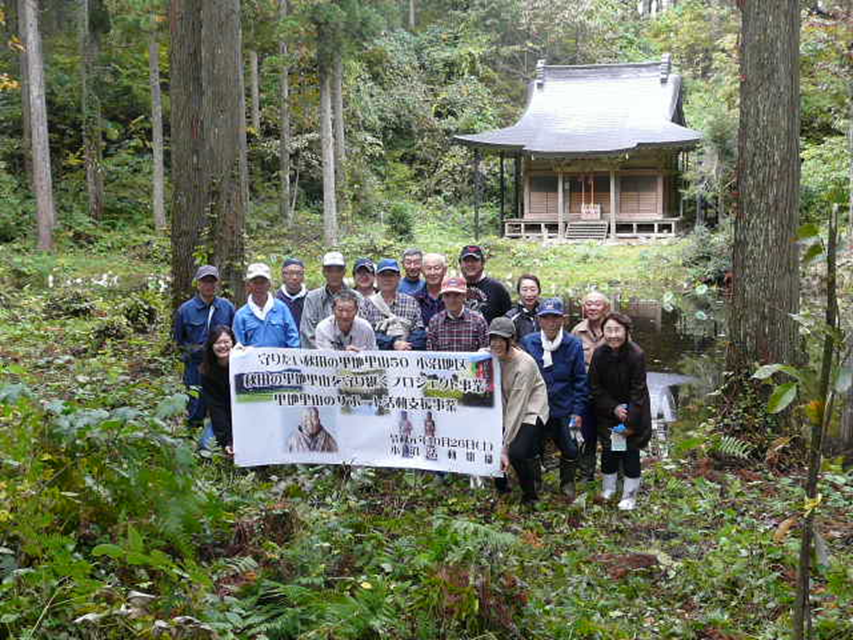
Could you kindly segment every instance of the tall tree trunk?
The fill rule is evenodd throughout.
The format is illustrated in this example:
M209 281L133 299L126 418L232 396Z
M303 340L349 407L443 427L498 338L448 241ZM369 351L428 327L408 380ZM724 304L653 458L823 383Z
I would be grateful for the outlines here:
M33 167L33 181L36 199L36 212L38 232L38 250L50 252L53 248L53 239L52 232L55 225L55 213L53 196L44 75L41 38L39 28L39 8L37 0L24 0L21 4L22 11L19 17L22 23L23 43L27 53L26 57L29 82L30 112Z
M152 198L154 223L157 230L162 230L166 228L164 150L162 99L159 66L159 55L160 51L156 27L152 26L152 30L149 37L149 48L148 52L149 64L149 81L151 93L153 172L153 189Z
M32 134L29 80L26 47L22 46L19 51L22 124L22 152L24 173L31 190L35 190L33 178L32 143L31 132ZM25 40L23 15L25 10L24 5L25 0L16 0L16 23L14 27L22 44Z
M279 146L280 180L279 208L281 220L291 224L293 211L290 204L291 198L291 185L290 181L291 163L290 150L291 126L290 119L289 74L288 45L286 40L282 39L279 45L279 51L282 62L280 73L280 135ZM280 0L280 20L285 21L289 11L288 0Z
M248 170L246 156L246 131L245 99L242 70L242 45L239 0L204 0L202 12L202 62L204 91L203 116L205 124L206 148L205 159L209 166L209 181L206 204L214 264L219 267L223 283L237 302L244 300L244 227L248 190Z
M79 27L81 62L81 106L84 159L90 218L102 220L104 208L104 191L101 110L100 100L95 86L98 81L96 68L100 47L100 38L98 33L92 29L90 17L90 0L80 0Z
M799 280L798 247L794 241L798 225L800 170L799 147L800 110L799 89L799 48L800 16L798 0L779 0L775 2L742 2L741 77L738 176L739 205L736 213L733 263L734 281L730 320L729 370L750 371L756 362L796 363L800 356L797 326L791 315L799 309Z
M171 45L170 56L171 78L170 88L171 112L172 183L173 187L171 248L172 288L172 304L175 309L192 294L192 281L195 270L195 251L202 243L202 234L205 222L205 196L207 179L204 162L204 122L202 118L202 101L203 97L201 39L202 30L201 15L202 0L171 0L170 12Z
M416 15L415 0L408 0L408 24L410 32L415 30L416 24Z
M848 154L848 170L850 190L848 208L848 235L846 247L847 252L853 252L853 78L848 83L848 128L847 132ZM853 388L844 395L841 425L838 441L838 445L844 450L853 449ZM847 327L841 327L849 332L853 330L850 326L849 318ZM849 366L853 365L853 358L849 358L845 365ZM848 70L849 74L853 75L853 70Z
M332 130L332 122L331 71L328 64L321 59L319 65L320 97L320 136L322 152L323 182L323 205L324 239L326 246L333 246L337 244L338 236L338 230L335 181L334 144Z
M251 119L253 128L256 136L260 134L261 120L260 94L259 83L259 57L257 51L253 49L248 52L250 72L251 110Z
M343 59L339 48L334 55L332 70L332 94L333 128L336 197L336 203L339 214L344 215L347 208L346 203L346 156L343 102Z

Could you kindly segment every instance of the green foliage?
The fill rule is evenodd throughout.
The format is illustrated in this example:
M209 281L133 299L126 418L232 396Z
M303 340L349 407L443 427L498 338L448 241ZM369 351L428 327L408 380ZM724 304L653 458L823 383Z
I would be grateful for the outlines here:
M842 136L826 137L820 144L806 143L802 153L802 207L807 219L819 221L827 219L832 204L845 204L849 197L849 158L847 140Z
M54 625L102 601L104 558L111 558L137 579L167 588L184 582L194 561L196 545L214 539L223 524L217 498L196 488L194 476L195 460L187 444L170 436L163 420L126 406L108 412L102 409L79 409L61 402L49 402L47 410L19 393L16 400L4 391L0 415L0 543L14 558L3 566L3 581L0 590L0 614L10 629L31 629L42 607L31 606L57 588L71 597L52 617ZM204 577L196 574L192 577L204 584ZM38 487L38 500L31 498Z
M673 9L660 13L658 17L650 22L647 33L648 37L655 43L658 51L670 53L682 72L690 79L708 79L718 72L722 59L731 55L739 29L738 11L733 7L725 4L711 3L704 0L688 0L679 3Z
M10 242L29 235L33 227L34 216L30 198L24 195L23 190L18 182L7 170L5 163L0 160L0 201L3 205L0 209L0 243Z
M743 460L749 459L753 448L752 444L727 435L721 435L718 440L714 444L711 450L723 456L735 458Z
M408 241L412 239L414 235L414 208L407 203L397 202L391 205L385 219L387 228L392 237L399 241Z
M703 226L696 226L688 237L682 256L683 263L689 270L691 277L696 281L719 285L723 283L725 275L732 268L733 224L731 219L727 217L715 231Z
M808 363L798 366L774 363L762 366L753 374L753 378L774 384L767 406L768 413L779 413L788 408L800 394L808 402L805 413L811 423L824 424L825 404L831 401L831 397L841 396L848 392L853 382L853 369L847 361L849 354L849 334L840 326L827 326L826 321L815 318L807 311L793 317L801 325L801 331L813 346ZM826 261L828 249L818 226L813 223L807 223L798 230L797 239L806 248L800 260L807 266L819 260ZM824 397L821 387L821 379L825 365L829 367L829 388L825 391L832 396ZM773 376L783 372L787 378L779 384L773 383ZM838 298L823 304L838 305ZM831 351L825 351L827 342ZM830 362L823 362L829 356Z
M56 265L56 259L53 255L41 253L29 253L14 251L10 248L0 260L0 275L9 287L16 288L31 286L43 287L49 285L49 278Z
M86 317L92 315L95 306L90 294L82 290L73 288L63 288L55 291L45 304L44 309L45 317L53 319L79 317Z
M682 436L684 458L646 465L640 510L628 516L586 497L573 507L546 488L539 508L530 512L455 478L437 488L419 473L377 470L349 483L332 467L237 470L219 453L203 463L193 454L197 439L181 425L186 399L168 348L168 239L149 233L150 167L146 46L154 4L109 0L112 22L99 66L105 123L106 220L88 219L80 147L77 35L63 2L45 5L48 87L59 221L57 256L31 254L32 202L23 194L19 95L3 93L0 236L8 242L0 259L0 342L6 386L0 387L0 637L120 639L151 636L243 638L614 638L784 637L796 551L792 536L777 543L772 532L803 504L795 464L767 463L781 474L772 477L756 466L774 446L776 420L766 414L766 385L726 376L717 407L701 407L703 424ZM705 134L690 196L700 195L728 212L733 184L737 104L736 11L719 3L687 1L653 19L637 20L635 3L612 1L435 0L420 3L414 32L399 30L401 3L294 3L329 15L330 46L346 36L347 200L341 248L347 256L396 256L409 242L447 253L452 263L473 232L471 152L449 143L454 134L511 125L524 105L523 93L537 58L564 64L646 60L668 50L685 78L687 123ZM320 222L314 26L297 15L278 30L272 3L243 2L245 39L262 54L263 126L251 139L253 190L247 247L277 266L286 253L307 259L310 285L319 284ZM668 303L705 299L695 281L717 282L729 264L731 229L693 233L679 263L683 246L542 246L495 238L498 161L487 157L481 165L487 202L480 211L491 274L505 282L530 269L542 276L546 291L576 296L590 287L673 294ZM846 74L846 27L806 17L803 42L804 206L816 221L843 175ZM853 635L848 515L853 489L850 473L834 467L825 471L819 528L832 554L815 572L816 636L822 640ZM276 47L281 33L289 34L294 135L291 151L299 181L297 223L286 229L275 208L278 132ZM390 234L378 214L403 210L400 233ZM378 33L357 13L381 11L388 27ZM727 401L732 387L747 387L747 397L733 406ZM850 386L851 374L840 369L833 384L840 390ZM789 372L779 367L767 379L790 384ZM697 322L713 311L699 304L688 316ZM168 81L168 48L161 48L161 67ZM823 248L814 242L805 249L816 260Z
M131 328L138 333L147 333L155 327L159 310L163 304L163 297L154 292L149 290L144 290L129 296L121 305L120 312Z
M126 319L122 316L111 316L98 321L91 331L90 343L90 348L93 352L101 349L108 343L113 341L118 342L126 341L131 336L131 328Z
M801 70L802 118L803 134L808 146L821 143L822 139L846 133L843 128L847 119L848 85L850 80L849 49L853 37L845 13L846 8L840 8L833 14L831 7L830 12L809 14L802 22L800 52Z

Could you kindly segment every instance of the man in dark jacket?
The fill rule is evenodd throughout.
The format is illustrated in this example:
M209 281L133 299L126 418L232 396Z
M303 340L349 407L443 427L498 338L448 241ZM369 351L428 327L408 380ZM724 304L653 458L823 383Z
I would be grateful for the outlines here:
M283 264L281 272L283 284L277 292L275 297L285 303L290 311L297 328L300 326L303 307L308 291L304 284L305 270L302 260L295 258L287 258Z
M197 270L194 280L197 288L197 295L180 306L175 316L174 331L174 338L180 350L185 367L183 380L187 388L193 392L188 407L188 420L193 423L199 423L204 420L206 409L200 394L201 376L198 368L202 361L203 351L210 329L219 325L232 326L235 313L234 305L229 301L216 295L219 282L219 271L214 265L204 265Z
M469 287L474 287L480 290L485 296L485 302L475 310L479 311L489 323L495 318L506 314L512 306L510 294L501 282L484 274L485 254L481 246L475 245L467 245L461 250L459 261L460 269Z
M541 285L538 277L532 274L524 274L518 279L516 287L519 298L516 304L505 315L512 320L516 330L516 336L519 341L529 333L540 331L538 313L540 306Z
M581 434L582 420L588 400L588 386L581 341L563 330L565 313L562 301L556 297L542 301L538 314L541 330L530 333L522 339L521 346L534 358L546 383L550 410L549 419L545 426L544 437L552 439L560 450L560 490L573 501L576 493L574 480L578 448L583 442Z

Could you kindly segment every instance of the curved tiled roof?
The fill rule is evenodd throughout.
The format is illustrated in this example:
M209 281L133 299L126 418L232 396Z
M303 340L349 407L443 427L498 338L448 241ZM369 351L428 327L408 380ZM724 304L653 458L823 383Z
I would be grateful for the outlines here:
M571 156L576 157L620 154L644 147L691 147L701 139L701 133L683 126L681 110L681 77L670 73L669 60L667 55L662 62L571 66L546 66L541 61L537 69L537 79L530 83L526 110L517 123L510 127L476 134L455 136L455 140L463 144L494 150L521 151L531 155Z

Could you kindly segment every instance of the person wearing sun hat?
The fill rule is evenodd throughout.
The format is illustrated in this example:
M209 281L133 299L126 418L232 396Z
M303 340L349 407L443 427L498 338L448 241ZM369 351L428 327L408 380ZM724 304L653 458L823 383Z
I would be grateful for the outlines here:
M220 325L231 327L235 313L234 305L228 300L216 295L220 279L219 271L214 265L204 265L198 268L194 278L197 291L195 296L180 306L175 315L173 334L180 351L185 366L183 380L188 389L197 392L192 394L188 406L188 420L192 423L199 423L204 420L206 409L200 393L201 377L198 366L202 363L204 347L211 329Z
M549 298L540 303L537 315L540 329L526 335L521 341L521 347L533 357L546 384L550 411L542 433L543 439L548 438L553 440L560 452L560 489L572 501L575 497L575 475L579 448L583 443L581 432L583 417L586 413L589 394L582 342L564 330L565 312L562 300L558 298Z
M467 285L464 278L454 276L443 279L440 294L445 308L431 318L427 332L427 351L449 351L474 352L488 345L487 331L488 324L481 314L466 307Z
M263 263L252 263L247 270L246 277L248 296L247 303L236 312L233 328L238 343L244 346L291 348L299 348L299 335L293 318L287 306L270 294L271 280L271 272L269 266Z
M344 281L346 262L343 255L338 251L329 251L322 257L322 268L325 281L325 285L310 291L306 297L299 329L301 346L305 349L317 349L315 335L317 325L324 319L333 315L333 305L335 294L345 290L352 290ZM361 295L355 292L357 296L361 299Z
M535 466L542 429L549 419L549 405L546 385L533 358L515 343L515 328L511 319L501 316L493 320L488 328L489 349L500 365L503 420L503 446L501 456L501 467L505 472L510 465L515 469L521 486L523 503L531 503L537 500ZM495 485L499 493L507 493L509 489L507 478L496 478Z

